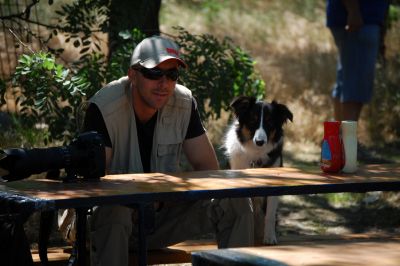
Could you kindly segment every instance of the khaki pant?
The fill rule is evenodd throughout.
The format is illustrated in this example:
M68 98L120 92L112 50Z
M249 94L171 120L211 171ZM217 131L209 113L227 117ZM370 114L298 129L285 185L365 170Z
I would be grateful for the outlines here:
M189 202L181 202L167 203L160 211L155 213L155 221L154 232L147 236L148 249L154 249L164 247L187 240L203 236L208 233L215 233L218 246L220 248L247 246L252 246L254 242L254 225L251 201L247 198L239 199L223 199L205 200ZM94 211L90 221L91 233L91 264L96 265L119 266L128 265L129 249L135 246L136 241L134 224L132 219L133 209L122 206L106 206L102 207L97 207Z

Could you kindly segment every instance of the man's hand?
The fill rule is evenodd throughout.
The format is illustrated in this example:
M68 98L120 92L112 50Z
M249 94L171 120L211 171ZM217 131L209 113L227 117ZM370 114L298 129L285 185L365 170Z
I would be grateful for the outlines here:
M359 11L357 11L351 14L349 12L347 20L347 24L345 27L346 30L350 32L353 32L358 30L364 25L362 17Z
M345 27L346 31L353 32L359 30L364 24L363 19L361 14L358 0L342 0L347 12L347 23Z

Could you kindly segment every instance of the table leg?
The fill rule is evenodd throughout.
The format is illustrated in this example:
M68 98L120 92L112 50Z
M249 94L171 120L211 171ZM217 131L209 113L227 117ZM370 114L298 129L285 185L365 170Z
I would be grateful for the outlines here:
M138 204L138 225L139 229L138 240L138 264L139 266L143 266L147 265L147 247L146 238L145 217L145 208L146 204Z
M82 266L86 266L86 251L87 253L86 244L86 231L87 215L88 209L86 208L76 208L76 215L77 235L76 234L77 242L77 257L78 265Z
M50 235L53 227L53 223L55 218L56 212L54 211L42 211L40 215L40 221L39 240L38 247L40 260L43 265L47 265L49 264L47 255L47 251L49 240Z

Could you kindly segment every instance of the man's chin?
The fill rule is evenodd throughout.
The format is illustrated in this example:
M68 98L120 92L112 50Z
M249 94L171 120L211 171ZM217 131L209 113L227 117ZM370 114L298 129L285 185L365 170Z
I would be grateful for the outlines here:
M168 100L168 96L155 96L155 98L154 96L152 100L153 106L154 108L158 109L162 108L166 104Z
M153 99L152 104L153 108L157 109L161 109L162 108L167 104L168 98L166 97L161 97L163 98L158 97L155 99Z

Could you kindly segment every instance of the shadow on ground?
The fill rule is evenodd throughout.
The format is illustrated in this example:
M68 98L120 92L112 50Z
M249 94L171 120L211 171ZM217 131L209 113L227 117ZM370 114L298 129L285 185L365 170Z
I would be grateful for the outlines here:
M292 196L281 196L278 218L279 218L278 229L279 235L304 235L327 234L343 234L375 232L400 233L400 192L368 192L366 193L337 193L310 195ZM400 163L400 143L393 143L374 147L363 147L365 155L358 160L359 164L380 163ZM285 166L298 167L307 170L314 170L319 168L318 156L318 150L314 151L314 155L310 157L312 159L302 160L301 151L290 149L285 151Z

